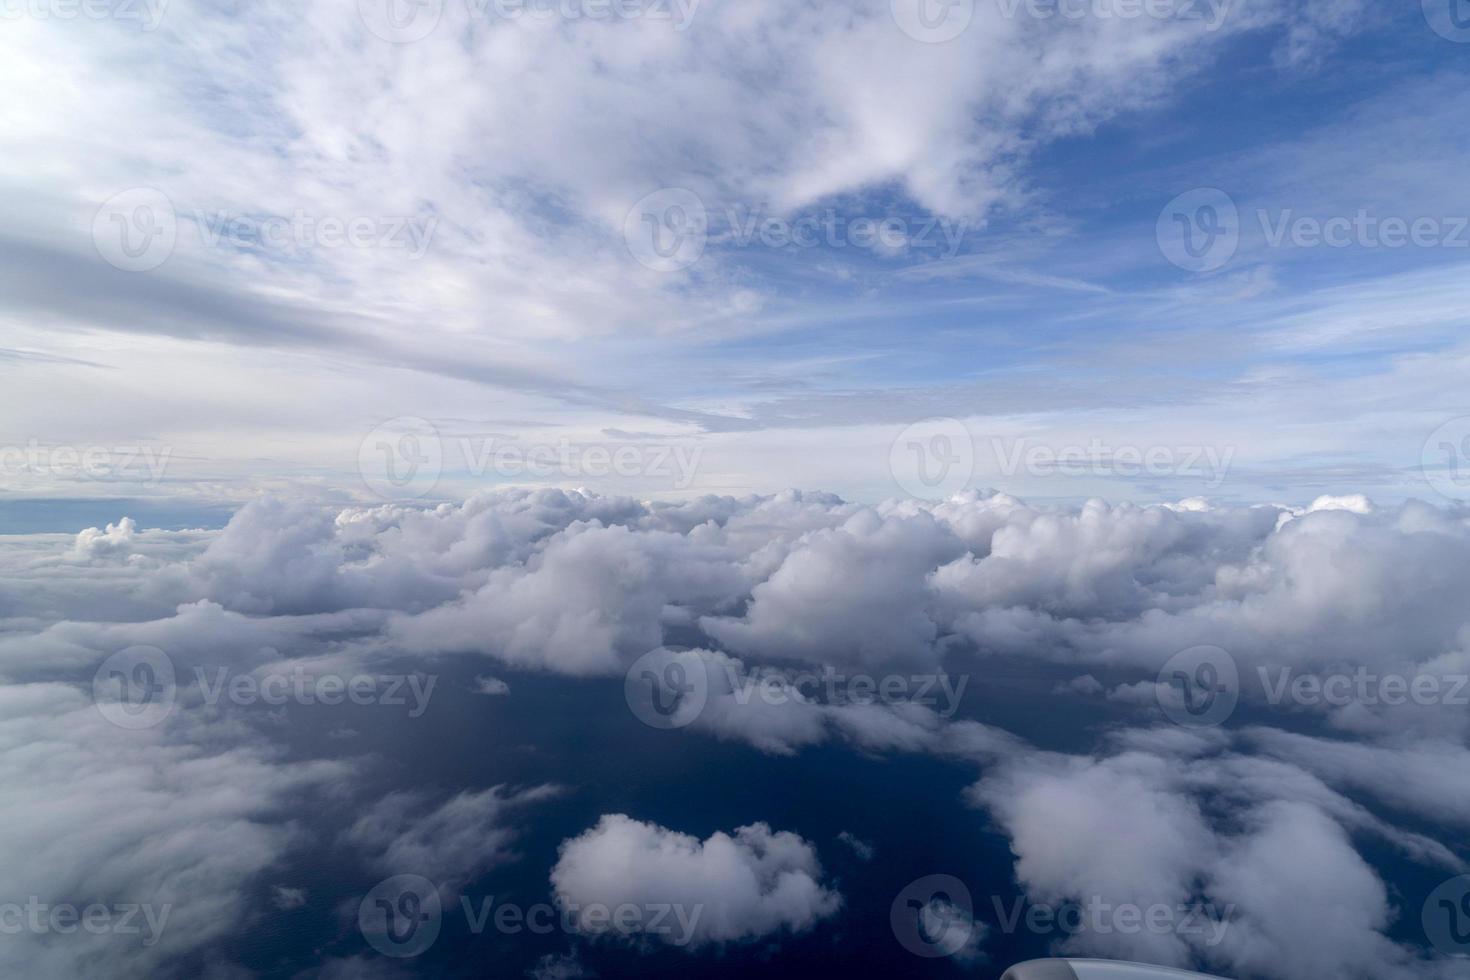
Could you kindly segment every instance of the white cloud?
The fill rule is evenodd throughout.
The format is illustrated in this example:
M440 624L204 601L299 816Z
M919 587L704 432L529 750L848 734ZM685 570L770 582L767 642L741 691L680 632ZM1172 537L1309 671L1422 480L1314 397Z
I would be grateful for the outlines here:
M315 796L335 793L352 773L350 766L329 762L285 762L272 747L225 727L198 723L132 731L113 727L79 689L67 684L0 685L0 818L6 827L0 857L6 869L5 902L24 906L32 897L45 905L104 906L120 917L126 905L152 913L152 924L135 911L136 932L79 930L59 942L49 932L24 929L0 943L0 971L17 977L60 978L101 973L122 978L161 976L175 961L236 933L254 912L246 890L255 877L275 866L305 840L293 814Z
M506 682L497 678L488 676L480 676L475 679L475 690L481 694L494 697L505 696L510 693L510 687Z
M584 834L564 842L551 878L557 901L565 909L599 906L610 910L629 903L644 910L652 906L673 906L690 928L666 933L644 931L649 937L694 948L711 944L736 943L808 931L838 911L842 898L822 883L822 871L814 848L800 837L759 823L737 829L732 836L719 831L704 840L619 814L608 814ZM582 931L601 935L609 930L605 921L600 928L582 921ZM644 916L643 924L652 927L652 917ZM668 918L671 928L677 924L675 916Z
M1470 532L1463 514L1412 504L1399 507L1037 507L1003 495L964 494L933 507L907 502L867 507L817 493L653 503L582 493L512 491L432 508L330 509L260 501L220 533L134 531L129 561L77 556L71 536L27 537L0 545L0 573L26 590L0 633L0 671L10 682L14 797L38 813L54 794L94 796L90 781L53 787L57 773L108 769L133 743L103 730L73 684L114 651L142 643L166 650L186 678L196 666L362 665L388 657L474 655L523 668L614 679L648 649L693 647L709 672L708 700L689 731L784 755L836 740L872 753L934 753L986 763L973 796L1012 838L1019 880L1038 901L1095 894L1142 905L1206 900L1238 906L1240 931L1211 946L1173 933L1077 938L1084 950L1241 970L1281 953L1275 892L1249 878L1307 833L1316 843L1282 871L1338 901L1357 938L1310 945L1330 965L1368 964L1380 980L1443 968L1388 940L1388 922L1409 912L1358 852L1358 837L1377 840L1436 873L1460 870L1464 861L1429 829L1463 823L1464 715L1445 704L1401 713L1363 704L1353 715L1268 704L1249 682L1257 665L1317 671L1365 665L1446 674L1463 669L1470 630L1460 595L1470 560ZM1042 753L1002 730L950 719L930 705L828 695L800 684L822 665L938 676L937 666L982 686L996 657L1056 663L1063 678L1082 663L1139 702L1095 700L1098 709L1154 715L1159 666L1182 645L1204 641L1228 647L1240 663L1249 708L1317 731L1116 729L1095 755ZM834 914L840 901L808 842L758 825L704 839L611 815L565 845L552 881L561 902L685 902L705 909L687 928L697 946L807 930ZM228 717L203 714L182 694L176 719L138 744L136 793L162 777L168 794L201 806L214 796L224 825L246 840L200 901L229 913L246 881L270 868L295 837L273 814L290 794L341 776L342 767L281 763ZM488 789L450 797L396 792L372 806L346 834L377 872L427 874L452 888L504 858L514 839L503 810L524 797ZM117 831L101 848L158 833L79 801L79 814ZM254 788L244 801L209 783L221 752ZM116 867L116 891L162 874L159 869ZM22 765L21 746L66 755L55 767ZM226 744L175 741L207 722ZM65 858L58 881L101 872ZM21 822L15 836L31 851L49 855ZM224 934L222 924L191 935L190 947Z
M1125 919L1090 921L1082 930L1054 937L1063 953L1131 959L1274 980L1304 980L1325 975L1373 980L1455 976L1455 961L1397 944L1386 933L1397 918L1419 912L1402 906L1352 843L1355 832L1379 834L1417 861L1441 871L1464 865L1441 846L1387 826L1297 768L1226 751L1230 737L1167 729L1118 733L1119 753L1101 756L1066 756L1036 751L966 722L948 736L951 750L986 762L986 775L969 791L972 801L990 811L1011 838L1018 879L1031 901L1053 905L1077 902L1088 908L1169 909L1161 928L1125 929Z
M373 865L385 875L413 874L423 876L452 891L510 857L517 830L506 825L507 811L548 799L560 792L556 786L545 785L519 792L509 792L499 786L476 793L463 792L435 807L418 792L393 792L372 805L344 834L344 840L370 854Z

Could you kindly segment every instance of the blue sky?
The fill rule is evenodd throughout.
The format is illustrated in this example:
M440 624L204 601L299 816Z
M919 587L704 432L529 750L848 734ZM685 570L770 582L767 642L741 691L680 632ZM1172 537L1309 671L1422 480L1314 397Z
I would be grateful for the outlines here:
M1445 467L1434 432L1458 419L1470 198L1463 186L1466 48L1443 5L1157 3L1153 18L1128 5L964 2L935 8L948 40L925 40L903 4L860 3L841 13L807 4L705 2L655 18L508 17L475 5L428 3L432 31L395 36L374 13L190 3L104 5L109 16L44 16L21 4L7 21L7 143L0 181L5 213L3 490L10 499L148 500L165 515L228 507L274 488L345 502L385 496L360 461L374 432L428 423L442 474L415 499L447 499L507 482L591 487L649 497L819 488L870 501L906 492L889 450L912 424L953 418L976 447L971 485L1054 499L1308 501L1324 493L1461 499L1463 487L1426 480L1423 467ZM522 449L679 447L699 458L687 476L557 465L553 474L475 462L485 442ZM1120 448L1178 458L1213 448L1224 475L1165 465L1139 476L1103 463L1068 472L1000 464L1016 448L1105 460ZM1223 200L1235 209L1225 255L1171 262L1182 224ZM640 235L692 200L700 249L649 269ZM113 463L139 446L168 457L163 468L50 466L51 451L105 449ZM117 250L128 228L145 250L137 260Z

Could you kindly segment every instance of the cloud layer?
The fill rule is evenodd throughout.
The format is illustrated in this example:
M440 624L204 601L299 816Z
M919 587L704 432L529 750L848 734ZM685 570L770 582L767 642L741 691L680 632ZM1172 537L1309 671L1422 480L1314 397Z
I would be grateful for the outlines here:
M1470 519L1416 502L1386 509L1361 498L1325 499L1312 506L1036 506L1003 494L965 493L931 506L902 500L871 507L809 492L664 503L545 490L485 494L458 505L333 509L267 498L243 508L222 532L157 532L120 520L110 530L9 540L0 552L0 577L16 584L0 634L0 674L7 680L7 799L17 805L12 865L38 894L134 895L183 903L216 924L177 932L133 955L139 973L222 938L300 832L284 816L303 794L342 786L353 766L282 760L265 729L207 697L188 679L223 667L253 679L295 669L364 673L468 658L464 677L563 675L619 695L634 662L701 670L706 680L682 738L712 737L791 759L820 744L903 760L925 755L981 770L966 798L1012 841L1016 882L1031 902L1231 909L1224 933L1083 931L1057 940L1057 948L1285 980L1306 980L1321 970L1367 978L1451 975L1447 962L1390 934L1414 910L1369 856L1382 848L1434 876L1462 872L1468 859L1456 843L1467 801L1465 712L1451 700L1384 699L1383 676L1451 682L1466 669ZM612 812L564 844L550 880L562 906L679 904L704 910L685 930L692 950L804 933L842 915L842 900L806 838L758 824L702 838ZM366 800L336 835L371 874L423 874L450 892L514 859L520 824L553 790L395 791ZM1119 720L1091 751L1048 752L974 717L992 678L1017 672L1059 678L1034 685L1039 711L1085 706ZM181 683L167 723L119 736L86 696L92 672L116 651L144 645L165 651ZM1180 707L1165 666L1182 648L1219 647L1237 667L1239 707L1220 727L1170 726ZM16 955L38 975L63 974L101 951L43 946ZM1297 679L1367 678L1368 692L1343 701L1290 697ZM60 818L108 829L64 861L43 844ZM168 812L183 820L120 820L96 779L126 794L122 812ZM486 712L526 696L519 680L472 701ZM95 780L57 785L59 773L95 773ZM156 855L135 868L114 854Z

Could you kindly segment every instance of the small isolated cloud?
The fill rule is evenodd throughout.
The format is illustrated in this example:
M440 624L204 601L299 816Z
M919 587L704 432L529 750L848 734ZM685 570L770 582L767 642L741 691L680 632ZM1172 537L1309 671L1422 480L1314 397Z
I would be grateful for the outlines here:
M545 784L519 793L508 793L502 785L476 793L462 792L435 808L421 792L395 792L381 799L345 833L346 840L369 854L374 868L385 874L417 874L450 888L469 880L508 858L517 830L504 824L510 810L553 797L560 789Z
M76 554L90 558L95 558L119 555L127 555L130 551L137 533L136 523L133 519L125 517L116 524L107 524L104 530L93 527L85 529L77 535L73 549Z
M271 895L271 902L278 910L287 911L301 908L305 905L307 897L306 889L281 886L272 886Z
M844 831L839 834L837 839L851 849L860 860L865 862L871 861L875 854L875 850L872 844L861 839L848 831Z
M582 910L577 918L580 931L594 935L615 934L615 927L590 921L587 910L633 905L644 915L626 938L653 938L693 949L710 944L737 943L809 930L839 910L841 895L822 884L822 871L814 846L793 833L775 832L763 822L736 829L733 836L719 831L704 840L619 814L608 814L584 834L563 842L551 879L558 904L568 911ZM666 909L666 929L653 926L653 909Z
M489 676L476 676L474 690L480 694L490 696L507 696L510 692L510 687L505 681Z
M581 980L597 976L582 963L579 955L575 952L560 954L545 954L525 975L533 980Z

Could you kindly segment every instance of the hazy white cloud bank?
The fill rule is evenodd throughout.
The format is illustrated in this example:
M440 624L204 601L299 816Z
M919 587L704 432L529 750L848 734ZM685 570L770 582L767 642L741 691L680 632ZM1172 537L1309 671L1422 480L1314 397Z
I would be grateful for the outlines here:
M261 912L249 899L245 889L304 842L296 811L322 796L335 797L353 773L348 765L324 762L287 763L265 739L196 718L176 728L123 731L102 717L87 691L62 683L0 684L0 817L6 829L0 847L5 873L6 936L0 947L0 970L11 976L60 979L85 975L140 978L170 975L181 960L247 928Z
M952 656L979 667L996 654L1131 672L1144 686L1109 696L1154 698L1150 683L1175 653L1201 644L1223 648L1238 666L1242 698L1317 715L1339 729L1369 734L1409 730L1461 736L1463 723L1412 698L1297 703L1284 697L1303 674L1324 677L1360 668L1413 680L1451 677L1465 668L1470 636L1463 585L1470 570L1470 517L1416 502L1383 509L1364 499L1324 500L1310 508L1109 505L1096 500L1078 508L1037 507L1003 494L965 493L937 505L898 501L868 507L809 492L660 503L561 491L505 491L430 509L390 506L339 511L267 498L248 505L219 533L85 532L65 551L59 538L16 538L0 556L0 574L17 583L10 630L0 636L0 670L10 673L60 661L80 662L116 644L145 643L176 649L185 660L243 658L256 664L307 652L348 658L475 653L513 667L616 677L648 651L700 637L717 671L736 682L776 666L833 665L856 671L933 670ZM1083 685L1077 696L1098 696L1103 686Z

